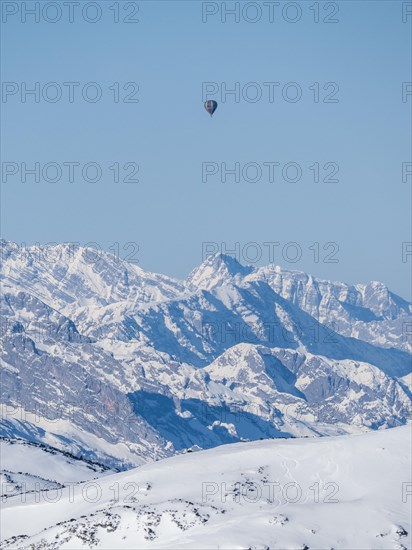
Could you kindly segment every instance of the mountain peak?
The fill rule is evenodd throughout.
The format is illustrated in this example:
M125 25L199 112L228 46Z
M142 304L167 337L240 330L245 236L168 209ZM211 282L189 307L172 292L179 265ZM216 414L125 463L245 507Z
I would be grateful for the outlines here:
M193 270L189 275L187 279L187 285L191 288L195 288L209 290L217 286L221 286L222 284L229 283L236 279L237 281L249 275L253 270L253 266L244 266L231 256L221 253L217 253L205 259L202 264Z

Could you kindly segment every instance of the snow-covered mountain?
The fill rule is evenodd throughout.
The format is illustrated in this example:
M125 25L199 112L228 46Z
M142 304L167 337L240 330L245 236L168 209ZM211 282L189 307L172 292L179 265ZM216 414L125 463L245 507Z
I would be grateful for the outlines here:
M240 265L234 258L218 255L208 258L183 281L147 272L114 256L67 245L24 248L1 241L1 330L2 434L48 445L120 469L180 453L190 448L205 448L252 439L340 434L405 424L411 415L411 305L388 290L383 284L355 285L319 280L303 273L284 270L276 266L257 268Z
M411 432L410 425L397 428L359 435L307 439L260 441L236 444L166 459L125 472L50 491L46 494L26 494L23 502L21 495L8 498L2 509L2 549L88 549L92 548L141 549L212 549L297 550L326 549L355 550L405 550L411 548L412 484L410 464Z

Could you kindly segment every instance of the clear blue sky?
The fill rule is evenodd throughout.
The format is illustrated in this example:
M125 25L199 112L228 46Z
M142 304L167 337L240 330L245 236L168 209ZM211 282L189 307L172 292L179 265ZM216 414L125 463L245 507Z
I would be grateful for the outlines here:
M42 13L38 24L28 15L24 24L20 10L2 23L2 81L15 82L19 90L2 104L3 162L17 162L19 173L2 182L2 237L19 242L98 242L106 250L114 243L137 242L140 248L136 255L142 268L183 278L202 258L202 242L241 243L257 242L262 251L261 264L270 261L264 242L280 242L275 262L287 268L304 270L321 277L357 282L382 280L403 297L411 298L410 275L412 260L402 263L402 242L411 241L411 178L402 183L402 163L411 161L411 100L402 103L402 82L411 80L411 25L402 22L402 1L339 1L338 24L314 23L313 2L300 2L301 18L294 24L282 18L283 2L275 10L272 24L262 3L262 19L256 23L234 22L231 16L222 24L220 12L202 23L202 1L139 2L138 24L113 23L112 2L101 1L102 19L94 24L84 21L77 10L72 24L65 10L60 21L49 24ZM233 164L280 162L297 162L302 168L302 179L294 184L278 178L270 184L264 171L260 182L222 182L218 174L202 183L202 166L205 162ZM20 164L79 162L98 162L102 168L102 180L92 184L79 177L71 184L64 176L60 182L34 181L31 175L21 183ZM262 99L255 103L212 96L220 105L212 120L202 107L202 82L226 83L228 88L256 81L263 91ZM20 102L23 81L30 87L56 81L64 92L61 101ZM315 183L309 166L330 161L339 164L339 183ZM138 103L114 103L110 85L134 81L139 84ZM137 162L139 183L113 182L113 172L107 168L115 163ZM312 244L338 243L337 263L314 262ZM95 104L81 99L80 87L91 80L100 84L104 96ZM281 258L281 248L288 242L298 242L303 256L296 264ZM297 82L302 90L302 100L292 103L282 98L281 88L288 82ZM337 82L339 103L322 103L324 82ZM68 88L62 82L80 82L73 104L68 101ZM271 104L264 82L280 82ZM310 86L319 81L322 101L315 104ZM133 10L132 4L119 3L121 19ZM330 12L319 2L321 20ZM52 6L45 17L55 18ZM295 17L292 6L285 16ZM253 7L245 16L254 17Z

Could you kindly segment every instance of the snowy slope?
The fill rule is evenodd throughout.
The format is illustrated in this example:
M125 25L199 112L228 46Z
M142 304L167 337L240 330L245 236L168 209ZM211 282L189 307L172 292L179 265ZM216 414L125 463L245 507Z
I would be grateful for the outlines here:
M411 549L412 490L411 471L411 425L355 436L330 437L313 439L260 441L236 444L162 460L133 470L101 478L96 486L89 483L56 491L56 502L36 501L35 495L28 495L25 504L17 497L9 498L2 510L3 541L2 548L68 548L211 549L358 549Z
M172 298L181 294L184 289L182 284L166 276L148 273L134 264L130 264L111 254L68 244L26 247L0 240L0 254L2 262L2 283L6 292L8 286L29 292L49 305L54 306L60 311L68 305L100 307L114 302L126 300L130 303L142 303Z
M3 501L13 495L20 495L64 487L66 483L77 483L101 477L114 472L99 464L85 461L51 447L27 442L21 439L10 440L3 438L0 442L0 491Z

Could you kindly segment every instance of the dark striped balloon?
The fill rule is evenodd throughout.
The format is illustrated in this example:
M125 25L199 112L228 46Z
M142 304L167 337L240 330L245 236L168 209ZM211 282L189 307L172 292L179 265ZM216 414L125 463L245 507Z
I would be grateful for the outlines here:
M207 100L206 102L205 100L204 106L206 110L210 115L212 118L212 116L216 110L218 105L216 101L212 100Z

